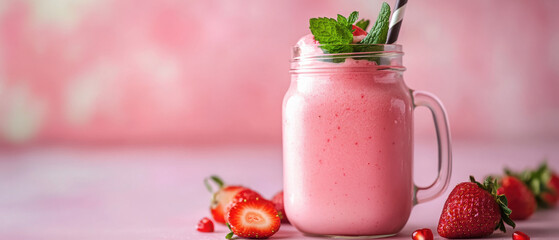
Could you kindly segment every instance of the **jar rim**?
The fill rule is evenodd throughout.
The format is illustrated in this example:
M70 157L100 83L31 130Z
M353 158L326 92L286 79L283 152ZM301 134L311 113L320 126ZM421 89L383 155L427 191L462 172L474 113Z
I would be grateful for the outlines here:
M333 69L341 67L346 68L351 68L355 71L374 71L383 70L406 71L402 63L402 57L404 53L400 44L353 44L339 45L315 44L309 51L303 47L294 46L291 61L291 73L301 73L323 71L329 71ZM324 53L322 46L341 46L346 47L351 46L351 52L333 53ZM361 62L361 64L343 64L348 59L354 61Z
M364 51L357 51L337 53L311 52L302 54L301 47L297 46L293 46L292 57L292 61L305 60L315 59L336 58L341 56L344 57L367 56L370 55L378 56L395 55L403 55L402 46L401 44L347 44L343 45L339 44L316 44L315 46L321 49L324 47L349 46L353 49L361 48Z

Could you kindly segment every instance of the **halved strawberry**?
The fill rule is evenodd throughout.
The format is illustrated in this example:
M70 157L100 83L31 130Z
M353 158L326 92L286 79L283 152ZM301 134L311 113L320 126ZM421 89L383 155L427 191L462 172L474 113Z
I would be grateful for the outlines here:
M281 225L281 221L273 203L270 201L263 199L256 199L258 200L242 201L233 205L227 215L227 221L231 231L225 238L230 239L234 234L240 237L247 238L268 238L277 232Z
M280 216L282 224L283 223L289 223L289 221L286 214L285 215L284 203L283 194L283 190L278 193L272 198L272 201L275 205L277 211Z
M227 207L232 200L236 194L247 188L240 186L226 186L220 178L216 176L212 176L205 179L204 182L209 191L213 193L210 206L210 210L213 218L217 222L225 224L226 223L225 219L225 215L227 211ZM214 193L212 190L212 188L209 183L209 180L211 180L220 188Z
M264 199L260 194L250 189L246 188L240 191L241 192L236 193L227 206L225 213L224 211L224 217L228 213L232 206L239 202L243 202L261 199Z

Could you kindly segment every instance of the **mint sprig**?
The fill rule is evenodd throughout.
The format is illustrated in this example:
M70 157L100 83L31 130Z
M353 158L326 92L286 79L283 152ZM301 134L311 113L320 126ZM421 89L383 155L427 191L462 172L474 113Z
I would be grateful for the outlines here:
M379 15L373 27L364 39L357 44L353 44L353 24L366 31L371 21L363 19L356 23L359 17L359 12L355 11L351 13L348 17L338 14L336 19L324 17L318 18L312 18L309 20L311 33L313 34L315 40L319 43L324 53L328 54L345 53L382 51L384 47L376 45L371 47L371 44L383 44L386 42L391 11L389 5L385 2L383 2ZM380 64L378 57L367 57L369 58L360 57L360 59L365 59L376 62ZM344 56L331 60L335 62L342 62L346 60Z
M322 48L326 53L332 53L351 52L352 48L348 45L352 42L353 36L351 31L334 19L330 18L314 18L310 20L310 29L315 38L316 41L323 45Z
M368 34L360 43L363 44L382 44L386 43L388 33L390 17L391 12L390 7L386 2L383 2L380 12L376 21L370 32Z
M316 41L320 43L323 50L327 53L337 53L352 52L352 47L348 44L351 44L353 39L352 28L353 23L358 19L358 11L353 11L348 18L338 14L337 20L330 18L312 18L309 20L311 33L314 35Z
M345 26L352 32L353 32L352 26L358 18L359 14L357 11L355 11L351 13L348 18L346 18L338 13L337 18L338 23L339 23Z

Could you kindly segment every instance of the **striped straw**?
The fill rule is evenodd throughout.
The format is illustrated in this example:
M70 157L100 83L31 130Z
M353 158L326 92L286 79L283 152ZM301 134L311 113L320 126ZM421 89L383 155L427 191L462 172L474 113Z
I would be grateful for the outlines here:
M398 35L402 24L403 18L405 11L407 0L397 0L395 8L396 10L393 12L391 20L389 24L389 29L388 33L387 44L391 44L395 43L398 38Z

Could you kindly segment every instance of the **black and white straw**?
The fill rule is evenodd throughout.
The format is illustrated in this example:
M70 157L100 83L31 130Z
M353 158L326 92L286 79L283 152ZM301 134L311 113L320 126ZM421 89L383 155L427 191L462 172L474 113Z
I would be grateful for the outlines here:
M396 4L395 9L392 14L392 17L389 24L389 29L388 33L387 44L391 44L395 43L398 38L399 32L402 24L403 18L405 11L407 0L397 0Z

